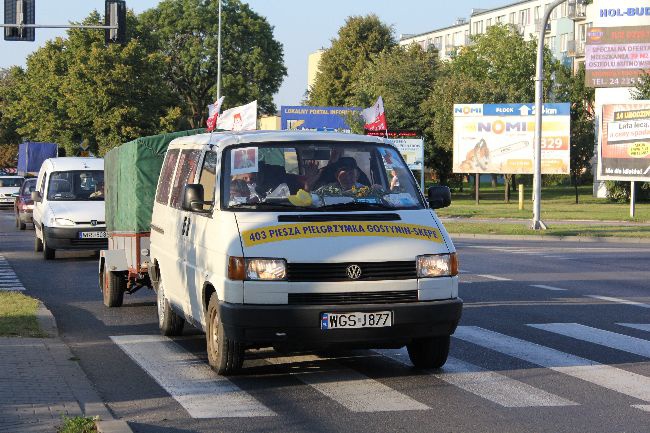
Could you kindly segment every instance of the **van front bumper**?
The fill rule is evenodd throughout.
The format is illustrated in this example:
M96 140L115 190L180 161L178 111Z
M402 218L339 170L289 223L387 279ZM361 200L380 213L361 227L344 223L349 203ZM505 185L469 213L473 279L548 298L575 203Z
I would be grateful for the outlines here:
M79 233L84 232L107 232L105 227L69 227L64 228L58 227L43 227L43 231L46 239L47 246L54 249L77 250L93 250L98 251L104 249L108 249L108 238L87 238L81 239Z
M220 303L220 315L226 335L243 343L248 346L257 347L271 346L301 349L315 349L331 347L366 348L399 348L417 338L452 335L460 319L463 301L459 297L455 299L394 304L318 305L255 305ZM321 325L321 313L393 311L393 323L392 327L322 330Z

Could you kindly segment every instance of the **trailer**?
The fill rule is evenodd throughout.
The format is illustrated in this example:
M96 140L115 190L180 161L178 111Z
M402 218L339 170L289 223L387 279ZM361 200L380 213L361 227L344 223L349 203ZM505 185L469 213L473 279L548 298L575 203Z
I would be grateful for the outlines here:
M19 145L18 161L17 166L17 173L22 176L29 174L36 175L39 171L42 164L46 159L57 157L58 151L58 146L56 143L40 142L24 142Z
M99 288L102 292L104 305L108 307L119 307L123 304L124 293L132 294L144 287L153 288L148 274L149 260L149 247L151 218L158 179L168 145L175 138L202 133L204 129L193 130L142 137L126 143L108 152L105 157L105 200L108 249L100 251L98 267Z

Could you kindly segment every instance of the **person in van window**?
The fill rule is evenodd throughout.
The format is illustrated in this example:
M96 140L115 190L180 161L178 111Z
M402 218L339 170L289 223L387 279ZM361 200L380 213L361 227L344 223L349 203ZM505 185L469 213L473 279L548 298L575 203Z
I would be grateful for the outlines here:
M394 168L392 169L391 170L391 175L392 177L390 183L390 190L393 191L398 190L400 185L398 176L397 172Z
M95 192L91 193L88 198L103 198L104 196L104 185L103 181L102 181L97 182L95 189L96 188Z

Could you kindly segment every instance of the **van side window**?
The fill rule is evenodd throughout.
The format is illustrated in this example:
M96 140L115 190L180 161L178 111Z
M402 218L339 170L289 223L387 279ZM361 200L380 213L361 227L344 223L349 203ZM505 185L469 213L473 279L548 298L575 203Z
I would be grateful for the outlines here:
M159 177L159 181L156 198L156 202L167 205L174 172L178 158L179 151L177 148L172 150L168 151Z
M184 187L194 179L197 169L198 162L201 156L201 150L183 150L179 156L178 169L177 168L171 195L170 207L171 206L176 209L180 209L183 198Z
M217 154L214 152L206 152L199 180L199 183L203 185L204 191L204 200L213 202L215 193L216 183Z

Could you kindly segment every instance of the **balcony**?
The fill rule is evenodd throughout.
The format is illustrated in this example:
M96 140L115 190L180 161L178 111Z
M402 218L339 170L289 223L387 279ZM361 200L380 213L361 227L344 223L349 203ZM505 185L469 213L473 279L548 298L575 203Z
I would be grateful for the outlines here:
M569 18L575 21L581 21L586 19L586 5L582 4L579 4L574 0L569 2L569 9L568 14Z
M539 33L542 27L542 21L543 20L539 19L535 21L535 32L538 33ZM551 31L551 22L547 23L545 29L544 28L546 34L547 33Z
M573 41L568 41L567 46L567 56L577 58L584 57L585 53L585 41L579 41L571 40Z

